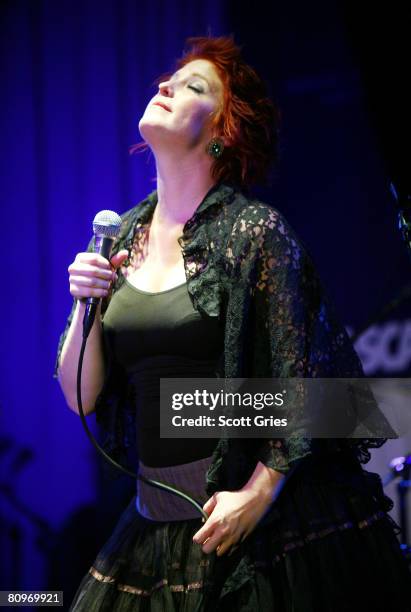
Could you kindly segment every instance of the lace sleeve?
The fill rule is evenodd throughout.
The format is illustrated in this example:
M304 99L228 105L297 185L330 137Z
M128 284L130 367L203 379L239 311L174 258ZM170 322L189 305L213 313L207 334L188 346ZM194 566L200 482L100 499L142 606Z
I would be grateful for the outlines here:
M292 229L278 211L269 207L257 205L247 227L254 237L255 250L253 279L251 288L253 317L255 322L253 342L255 349L250 366L252 372L258 372L259 377L281 378L296 377L363 377L362 367L345 330L338 322L332 307L325 294L311 259ZM286 474L304 457L311 454L317 442L306 436L303 429L296 427L290 437L264 440L256 457L269 467ZM292 414L297 422L303 422L302 414ZM303 402L297 402L297 406L303 406ZM339 446L339 441L333 441Z

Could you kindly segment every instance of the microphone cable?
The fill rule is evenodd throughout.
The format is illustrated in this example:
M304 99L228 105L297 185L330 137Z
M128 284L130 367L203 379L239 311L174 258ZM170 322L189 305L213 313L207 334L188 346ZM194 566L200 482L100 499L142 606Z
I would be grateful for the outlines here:
M82 404L81 389L81 382L83 361L87 340L95 318L100 298L96 297L85 298L86 305L86 309L83 320L83 338L78 362L77 373L77 401L79 412L83 427L89 439L97 451L102 455L104 459L117 469L133 478L137 478L152 486L165 490L180 497L193 505L206 521L209 517L197 501L184 492L166 483L148 478L141 474L132 472L117 462L104 451L99 445L88 427L84 413ZM94 251L105 258L110 261L110 254L114 240L118 237L121 227L122 221L120 216L116 213L110 210L103 210L96 215L93 221L94 245Z
M208 516L199 503L192 497L178 489L166 483L148 478L140 474L131 471L117 462L101 448L89 428L83 410L81 394L81 383L83 359L87 341L87 335L83 334L83 339L80 352L77 373L77 400L81 421L87 435L92 444L101 456L109 463L117 469L135 479L139 479L150 485L167 491L182 498L193 505L206 522Z

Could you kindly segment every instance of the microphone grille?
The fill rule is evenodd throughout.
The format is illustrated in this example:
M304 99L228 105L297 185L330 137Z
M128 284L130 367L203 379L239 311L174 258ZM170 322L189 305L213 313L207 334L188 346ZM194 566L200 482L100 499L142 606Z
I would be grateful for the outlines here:
M101 210L95 217L93 221L93 231L95 235L106 236L110 238L116 238L120 232L121 224L121 217L115 212L108 210Z

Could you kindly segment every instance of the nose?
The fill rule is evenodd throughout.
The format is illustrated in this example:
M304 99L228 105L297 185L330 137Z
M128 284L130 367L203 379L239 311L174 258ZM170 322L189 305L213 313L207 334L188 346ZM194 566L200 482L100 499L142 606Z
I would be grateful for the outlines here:
M167 97L172 97L173 95L173 91L172 87L168 81L159 84L159 93L164 96Z

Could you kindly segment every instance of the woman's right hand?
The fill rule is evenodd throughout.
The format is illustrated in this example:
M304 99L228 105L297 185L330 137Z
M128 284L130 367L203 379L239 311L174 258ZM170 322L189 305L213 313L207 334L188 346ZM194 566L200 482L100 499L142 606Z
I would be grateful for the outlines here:
M87 252L78 253L73 263L68 267L70 288L70 292L73 297L78 299L92 297L106 297L109 293L112 282L116 279L116 271L122 264L128 256L128 251L124 249L113 256L109 261L105 258L97 253Z

